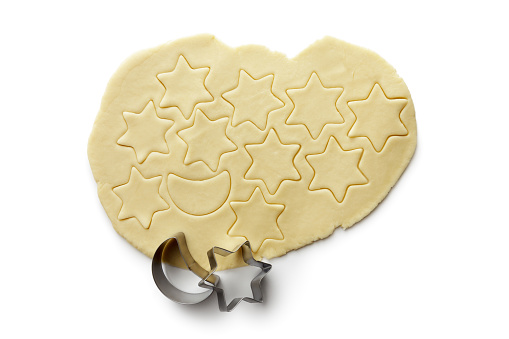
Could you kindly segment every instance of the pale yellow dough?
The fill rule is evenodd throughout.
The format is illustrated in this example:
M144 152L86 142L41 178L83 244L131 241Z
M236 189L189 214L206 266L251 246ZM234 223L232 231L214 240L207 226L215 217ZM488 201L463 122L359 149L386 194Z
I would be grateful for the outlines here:
M318 41L292 59L261 46L228 47L209 35L200 35L171 42L136 54L124 62L109 82L89 141L88 154L101 201L115 229L134 246L151 257L160 243L177 232L184 232L192 254L202 266L208 267L206 253L213 245L231 249L247 239L251 242L256 258L279 256L328 236L338 227L348 228L371 212L388 193L408 164L416 148L416 124L413 103L406 85L387 62L371 51L328 37Z

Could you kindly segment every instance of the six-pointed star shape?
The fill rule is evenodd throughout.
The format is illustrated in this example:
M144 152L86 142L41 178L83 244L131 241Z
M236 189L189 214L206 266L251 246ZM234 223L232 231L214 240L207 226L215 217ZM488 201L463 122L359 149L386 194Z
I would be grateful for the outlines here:
M146 179L135 167L132 167L129 181L125 184L113 188L113 192L122 200L122 205L118 217L119 220L127 219L133 217L137 219L144 228L149 228L154 212L168 209L169 205L162 198L159 193L159 189L162 181L162 176L158 176Z
M347 191L350 186L367 184L368 180L361 171L359 167L359 163L362 156L363 150L359 149L349 150L345 151L334 137L331 136L323 153L305 156L315 173L309 187L310 190L327 189L331 191L335 198L339 203L343 202Z
M269 113L274 110L283 107L284 103L273 94L272 90L272 86L274 78L272 74L256 79L252 77L245 71L241 69L240 73L238 86L234 89L223 94L223 98L229 102L234 108L232 120L232 126L237 126L240 124L248 121L254 124L259 130L264 130L267 124Z
M209 102L213 100L212 96L205 86L205 80L210 70L208 67L199 68L193 69L183 55L181 54L173 71L158 74L157 77L166 89L164 96L160 104L161 107L178 107L185 118L187 119L191 116L196 104L203 102Z
M117 141L118 145L132 147L135 151L138 163L143 163L147 158L151 152L169 153L169 150L165 138L165 134L173 124L173 120L163 119L158 117L154 103L151 100L146 106L141 113L124 112L123 115L127 125L127 130Z
M405 136L409 133L399 117L407 103L407 99L399 98L392 99L387 97L380 85L376 83L366 99L351 101L347 103L356 116L356 120L348 134L349 137L367 137L376 151L381 152L388 139L393 136Z
M233 201L229 202L237 217L235 222L228 232L229 236L241 236L246 238L251 244L253 252L257 252L265 240L269 239L280 240L284 238L282 233L277 224L277 219L284 209L284 205L278 204L269 204L265 199L259 187L256 187L250 198L244 202Z
M259 179L264 182L270 194L275 194L280 185L283 180L300 180L300 174L296 169L293 162L296 155L300 148L300 145L294 144L287 145L282 143L274 129L271 129L266 138L262 144L251 144L245 145L246 150L253 160L252 164L248 169L245 176L246 179Z
M197 109L196 111L193 125L176 133L187 143L188 149L184 160L184 164L190 164L198 161L202 161L213 171L217 170L221 156L225 153L233 151L237 149L236 145L226 136L226 130L228 123L228 118L222 118L215 120L210 120L201 110Z
M294 89L288 89L287 93L294 104L294 108L285 122L289 125L296 125L301 124L305 126L313 139L317 139L326 124L342 124L344 120L337 108L336 104L344 88L338 87L330 88L324 87L316 72L313 72L304 88Z

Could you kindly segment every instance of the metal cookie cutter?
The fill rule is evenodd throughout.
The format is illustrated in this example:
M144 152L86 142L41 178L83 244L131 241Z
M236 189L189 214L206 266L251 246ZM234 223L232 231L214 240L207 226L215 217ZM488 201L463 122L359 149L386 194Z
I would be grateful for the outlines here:
M153 256L152 265L152 271L154 280L159 289L165 296L174 301L181 304L195 304L204 301L215 291L218 298L219 309L223 312L231 312L242 300L252 303L263 303L263 298L261 287L261 281L271 269L272 265L254 259L249 241L243 243L231 251L218 247L214 247L207 252L208 258L210 263L211 271L207 271L196 262L188 250L186 239L183 233L179 233L163 242L158 248ZM216 254L226 257L239 251L242 251L242 257L245 263L251 266L260 268L260 272L251 282L252 297L235 298L227 305L225 295L218 275L214 274L217 268ZM174 286L163 270L163 263L177 260L179 259L183 260L183 264L202 280L197 284L206 290L200 293L191 293L185 292Z

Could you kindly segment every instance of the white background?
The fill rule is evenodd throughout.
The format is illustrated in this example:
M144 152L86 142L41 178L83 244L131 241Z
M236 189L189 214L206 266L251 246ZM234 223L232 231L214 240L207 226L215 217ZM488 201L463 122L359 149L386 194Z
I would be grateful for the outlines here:
M508 163L509 26L505 1L305 1L181 1L82 1L2 1L0 7L0 70L1 220L0 338L34 337L71 338L111 337L122 338L185 337L241 337L440 338L509 338L509 232ZM374 50L391 63L407 83L415 103L419 133L417 152L404 175L382 204L371 215L346 232L338 230L331 237L269 262L275 266L265 282L265 304L242 304L230 314L220 313L213 299L197 306L180 306L166 299L157 289L151 278L150 261L115 233L100 204L87 158L87 142L107 81L123 60L135 51L198 33L212 33L228 45L262 44L292 56L326 34Z

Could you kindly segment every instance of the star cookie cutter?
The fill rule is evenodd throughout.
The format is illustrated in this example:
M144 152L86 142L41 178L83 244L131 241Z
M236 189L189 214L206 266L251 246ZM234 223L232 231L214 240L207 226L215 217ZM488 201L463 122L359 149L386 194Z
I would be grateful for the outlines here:
M205 300L214 292L216 292L220 311L225 312L231 312L240 302L245 301L251 303L263 303L263 296L261 288L261 282L265 276L271 269L272 265L264 262L255 260L252 251L249 241L244 242L231 251L220 247L214 247L207 252L208 257L211 269L210 272L206 270L197 263L192 256L188 248L184 233L180 232L164 241L158 248L153 256L152 265L152 272L154 280L158 288L165 296L175 302L182 304L196 304ZM260 271L251 282L252 297L241 297L235 298L227 305L223 287L219 276L215 273L218 267L216 258L216 254L225 257L238 252L241 251L243 260L247 265L258 267ZM184 266L202 280L197 284L205 290L199 293L192 293L183 291L175 286L164 271L163 266L164 263L175 262L175 260L182 260L179 265Z

